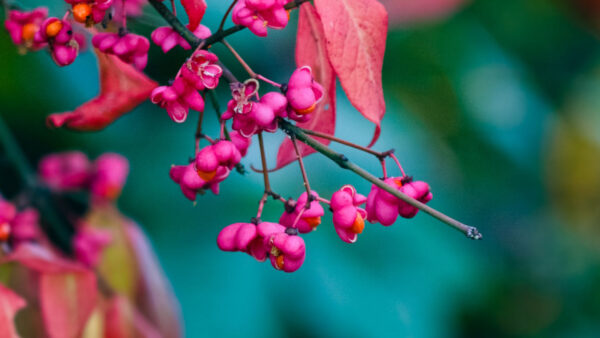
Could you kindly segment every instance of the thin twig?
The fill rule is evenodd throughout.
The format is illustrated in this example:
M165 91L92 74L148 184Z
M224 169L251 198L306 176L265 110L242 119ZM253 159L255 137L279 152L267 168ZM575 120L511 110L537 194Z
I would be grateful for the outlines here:
M373 155L379 158L384 158L388 156L393 152L392 150L384 152L378 152L369 148L344 140L328 134L303 128L299 128L305 133L314 136L332 141L338 143L354 148Z
M217 32L219 32L223 31L223 28L226 20L229 15L229 14L237 2L239 0L234 0L230 5L223 17L218 28Z
M262 132L259 132L258 135L259 144L260 148L261 158L262 167L266 169L266 156L264 148L264 144L263 139ZM271 188L268 173L269 172L263 171L264 184L266 193L267 192L271 192Z
M483 238L476 227L469 226L464 224L399 191L393 187L388 185L370 173L353 163L345 156L336 152L309 136L300 129L287 121L280 119L279 123L279 127L289 135L295 135L296 138L314 149L318 152L324 155L336 163L342 168L353 172L382 189L410 205L419 209L448 225L461 232L471 239L477 240Z
M224 39L221 42L225 45L238 61L246 71L249 75L251 78L255 78L255 80L258 76L257 75L233 47Z
M295 136L293 135L290 137L294 148L299 165L302 175L305 188L307 193L307 197L309 200L312 195L311 194L311 190L306 172L303 161L302 156L298 148L298 147ZM311 202L307 203L307 207L310 207L310 203ZM263 167L264 169L264 164Z

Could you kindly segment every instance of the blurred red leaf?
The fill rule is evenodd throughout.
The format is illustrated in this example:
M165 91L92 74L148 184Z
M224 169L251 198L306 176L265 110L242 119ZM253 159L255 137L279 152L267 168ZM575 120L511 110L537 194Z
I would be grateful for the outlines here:
M135 68L121 61L115 55L108 55L95 50L97 56L100 76L100 92L98 96L80 106L71 112L51 114L47 119L48 126L57 128L64 126L71 129L86 131L100 130L106 127L124 114L130 111L147 99L157 84Z
M388 15L383 5L376 0L315 0L315 7L322 20L327 44L327 52L332 65L348 98L352 104L363 116L377 125L370 146L376 142L380 133L380 124L385 112L385 104L382 86L382 70L388 26Z
M382 2L388 10L390 18L390 23L393 25L401 25L412 24L425 21L430 21L442 18L452 13L465 3L465 0L382 0Z
M200 23L205 13L207 6L205 0L180 0L188 16L189 20L189 24L188 28L192 31L194 31Z
M333 135L335 131L335 122L336 118L335 99L336 92L335 83L335 75L326 51L326 42L321 20L315 9L309 2L300 7L296 45L296 63L299 68L306 65L311 66L315 80L323 86L324 90L324 94L323 98L313 113L312 117L309 121L302 123L297 123L300 127ZM277 159L277 168L282 167L296 160L296 155L291 140L286 137L279 149ZM305 156L315 152L314 149L302 143L298 143L300 153ZM330 140L318 139L322 144L329 144Z
M160 334L152 324L145 319L125 297L120 296L116 296L108 301L105 313L105 337L116 338L130 338L134 337L147 338L161 338ZM165 337L177 337L177 336L166 336Z
M14 323L14 318L17 312L26 305L26 301L11 290L0 284L0 337L5 338L17 338L19 337L16 331Z
M15 262L37 273L39 277L38 295L43 319L47 335L52 338L62 338L77 337L84 327L95 305L98 294L96 283L96 277L93 271L87 269L80 264L63 259L47 248L36 244L25 243L17 246L16 250L0 260L0 264Z
M136 223L130 222L126 227L126 233L135 255L139 271L140 281L138 287L138 292L137 296L139 307L161 333L163 337L177 337L181 336L180 320L180 313L176 299L154 252L146 236Z
M42 274L40 278L40 304L42 309L42 313L48 336L54 338L74 338L79 336L95 306L97 298L96 275L91 271L83 271L85 272L62 273L50 273Z

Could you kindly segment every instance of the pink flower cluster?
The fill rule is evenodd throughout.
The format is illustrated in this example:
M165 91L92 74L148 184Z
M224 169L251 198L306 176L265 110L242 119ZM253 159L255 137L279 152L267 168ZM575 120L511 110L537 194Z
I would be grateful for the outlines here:
M107 12L113 4L113 0L65 0L65 2L72 5L72 9L73 15L75 20L81 23L86 23L87 25L96 24L102 22Z
M134 65L139 71L146 67L148 59L148 53L150 45L148 39L142 36L130 33L123 34L119 33L97 33L92 39L92 44L97 48L104 53L115 55L125 63Z
M113 153L105 153L92 162L85 154L77 151L72 151L47 155L38 163L38 174L41 182L48 186L51 190L62 194L82 190L88 191L91 196L91 202L93 206L109 207L120 196L129 172L129 164L127 159L120 155ZM102 250L111 243L112 236L109 230L98 229L87 225L85 221L79 220L76 229L76 233L72 240L75 256L78 261L87 267L94 267L100 261Z
M38 239L39 232L39 215L37 211L31 208L18 211L15 205L5 200L0 195L0 243L11 243L11 245L16 247L21 243Z
M368 221L372 223L378 222L386 226L392 225L396 220L399 215L405 218L412 218L418 213L418 209L399 199L385 190L373 185L367 200L366 208L368 216ZM407 195L423 203L429 202L432 198L429 185L422 181L412 181L412 178L405 176L401 177L391 177L384 180L386 184Z
M129 172L129 165L127 159L120 155L112 153L107 153L100 156L93 162L88 159L86 155L80 152L75 151L48 155L40 161L38 171L41 180L51 188L58 191L64 191L86 189L88 188L95 200L102 201L113 201L119 197Z
M223 120L233 119L232 129L239 131L244 136L249 137L261 131L274 132L277 128L277 118L288 118L300 122L305 122L310 119L310 115L323 97L323 87L314 80L310 66L305 66L294 71L287 86L286 95L276 92L270 92L259 98L258 91L258 82L252 79L245 82L232 85L232 99L228 103L228 110L222 115Z
M286 206L286 209L279 219L279 223L287 227L296 227L300 233L308 233L316 229L321 223L321 218L324 214L324 210L317 199L319 196L315 191L311 191L311 200L309 204L308 199L308 194L305 192L301 194L297 201L289 200Z
M185 50L191 49L190 44L178 33L170 26L164 26L156 29L152 32L151 37L152 41L157 45L160 46L164 53L166 53L176 46L181 46ZM212 34L209 28L205 26L200 24L193 32L194 35L200 39L204 39L208 38Z
M219 194L219 184L229 176L231 169L237 165L245 154L250 144L250 140L233 131L230 136L233 141L221 140L216 142L200 150L196 156L195 160L188 165L172 166L170 172L170 176L180 187L185 197L192 201L196 199L197 193L210 189L215 194Z
M100 262L102 251L112 242L112 236L109 231L86 226L81 226L73 239L73 246L76 258L80 262L89 267L95 267Z
M44 20L34 37L34 43L38 45L46 45L48 46L54 61L60 66L65 66L74 62L78 54L79 48L79 44L76 39L71 24L67 21L53 17Z
M42 7L29 11L10 10L8 13L8 17L5 23L5 27L9 33L14 44L32 50L37 50L45 47L46 43L44 42L36 42L34 38L48 14L47 8Z
M316 192L310 191L311 198L305 191L296 201L290 199L285 204L285 210L278 223L262 222L258 219L253 219L253 223L234 223L224 228L217 237L217 244L222 251L239 251L247 253L260 261L264 261L268 256L276 269L288 272L296 271L302 265L305 255L305 242L297 233L305 234L313 231L321 222L321 218L325 213L319 201L324 201L329 204L333 217L334 228L342 241L349 243L354 243L365 228L365 220L390 225L395 221L398 215L407 218L414 217L418 210L375 185L368 197L358 193L352 185L346 185L333 194L329 202L320 198ZM392 185L403 193L424 203L428 202L432 196L426 183L421 181L413 182L407 177L386 179L385 183ZM367 203L366 210L359 206Z
M289 13L284 7L290 0L239 0L233 9L232 14L232 19L235 24L243 25L256 35L262 37L266 37L268 33L267 28L280 29L285 28L289 20Z
M274 268L287 272L293 272L300 268L304 261L305 257L305 244L303 239L284 226L276 223L262 222L257 225L249 223L234 223L224 228L220 233L217 239L217 244L222 251L238 251L245 252L252 256L259 261L265 261L268 256L271 263Z
M199 111L204 111L204 100L197 90L212 89L216 88L222 73L221 67L217 65L218 61L217 55L203 50L199 50L192 55L183 65L178 75L171 85L167 86L161 86L154 89L151 95L151 101L167 111L168 114L174 122L181 123L186 120L190 108Z

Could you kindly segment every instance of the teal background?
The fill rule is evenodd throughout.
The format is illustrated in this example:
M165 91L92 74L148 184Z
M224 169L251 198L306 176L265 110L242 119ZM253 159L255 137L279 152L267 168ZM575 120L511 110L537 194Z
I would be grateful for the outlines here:
M571 1L484 0L472 2L448 19L413 26L392 28L388 37L383 79L388 108L377 150L394 148L408 174L431 184L434 197L430 205L460 220L479 227L485 239L475 243L424 213L389 227L369 224L357 243L348 245L337 238L328 213L317 231L306 236L307 254L303 267L292 275L276 271L267 263L257 263L246 255L220 252L214 242L222 227L254 216L263 188L260 174L232 175L222 184L220 196L202 195L195 206L186 199L167 175L171 164L183 164L194 152L195 112L184 125L173 124L164 111L147 102L100 133L85 133L45 129L44 118L50 113L70 110L97 94L98 87L94 56L88 50L70 67L57 68L45 52L18 55L5 33L0 34L0 110L33 162L47 153L79 148L93 157L110 150L129 157L132 172L119 203L121 210L145 226L180 301L187 336L263 337L594 337L600 329L600 260L599 252L600 200L600 46L593 20L583 20ZM296 13L288 29L269 32L269 39L260 39L245 31L229 39L258 73L283 83L292 71ZM325 197L349 182L366 195L371 186L317 154L305 159L311 186ZM348 102L340 88L336 135L363 145L369 142L373 128ZM187 54L179 49L166 55L153 45L147 73L163 85L177 70ZM272 175L273 188L285 196L297 196L303 191L299 169L294 164ZM380 167L376 159L336 145L332 147L379 176ZM9 196L18 189L15 173L4 164L0 170L0 189ZM160 19L149 7L143 21L131 24L131 30L148 36ZM211 1L204 23L215 28L226 5ZM283 137L280 133L267 136L268 161L273 167L276 150ZM222 46L213 49L240 78L245 74ZM268 202L263 219L276 221L282 211L281 205ZM243 163L259 166L259 153L255 143ZM217 135L217 120L207 107L208 135ZM219 91L224 107L228 93L223 84ZM62 4L51 5L51 11L60 12ZM43 2L26 3L28 8Z

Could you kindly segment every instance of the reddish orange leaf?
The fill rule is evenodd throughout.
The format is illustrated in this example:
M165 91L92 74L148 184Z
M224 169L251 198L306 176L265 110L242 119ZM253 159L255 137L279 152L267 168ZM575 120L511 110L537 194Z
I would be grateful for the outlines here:
M205 13L207 6L205 0L180 0L187 14L189 19L189 23L188 27L192 32L197 28L201 21Z
M125 229L127 237L136 257L139 271L140 278L137 299L138 306L141 310L151 321L156 327L163 337L177 337L181 336L180 318L180 311L174 294L168 281L146 236L137 224L130 222Z
M130 111L147 99L157 83L151 80L145 75L130 65L123 62L113 55L108 55L95 50L97 56L100 75L100 92L98 96L80 106L71 112L51 114L47 119L48 126L57 128L64 126L71 129L86 131L101 130L126 113Z
M336 112L335 105L335 97L336 93L335 82L335 75L326 51L326 41L321 20L315 9L309 2L300 7L296 45L296 63L299 68L306 65L311 67L316 81L322 85L324 89L324 95L321 101L312 114L312 118L306 122L296 124L300 127L333 135L335 131ZM279 149L277 159L277 167L280 168L296 160L296 155L291 141L287 137L283 142ZM311 147L299 142L298 144L300 152L303 157L315 152ZM318 139L322 144L329 144L330 140Z
M105 337L118 338L143 337L144 338L161 338L160 334L146 318L144 318L126 298L121 296L116 296L108 301L105 313ZM163 336L166 337L179 337L177 336Z
M43 318L49 338L74 338L79 336L95 306L97 298L96 276L91 270L90 271L67 273L46 273L41 275L40 280L40 302Z
M327 44L327 52L332 65L348 98L353 105L363 116L377 125L370 146L377 141L380 131L380 124L385 112L385 104L382 86L382 69L388 25L388 15L383 5L376 0L315 0L315 7L322 20Z
M25 300L11 290L0 284L0 337L5 338L18 338L19 336L16 331L14 323L14 318L17 312L24 307L26 304Z

